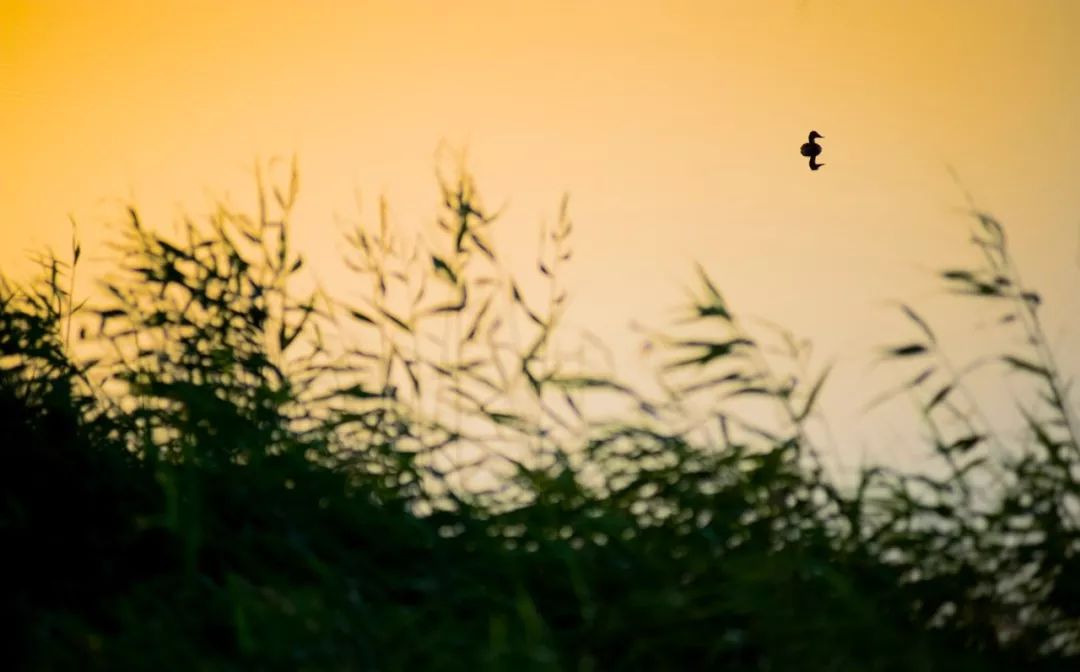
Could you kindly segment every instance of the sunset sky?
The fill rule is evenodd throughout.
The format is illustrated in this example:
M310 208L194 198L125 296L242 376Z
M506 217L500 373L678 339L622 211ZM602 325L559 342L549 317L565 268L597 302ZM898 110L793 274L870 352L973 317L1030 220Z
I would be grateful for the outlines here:
M440 143L467 148L470 165L490 205L509 205L496 237L500 250L530 273L540 222L553 222L562 193L570 194L576 256L567 278L574 300L570 321L613 344L622 370L633 376L638 339L626 327L631 320L660 325L683 298L696 260L710 272L737 309L781 323L814 342L821 363L835 355L844 363L825 405L860 442L888 444L895 419L862 417L846 395L877 378L866 372L876 348L908 333L890 300L910 301L945 328L968 333L972 324L938 293L931 271L971 260L963 195L946 168L952 165L977 202L1005 222L1026 280L1044 292L1051 337L1063 348L1075 342L1080 228L1080 3L1067 0L779 0L751 2L578 2L494 0L257 1L0 0L0 269L19 278L29 271L28 254L45 246L66 250L74 216L89 257L104 257L109 228L132 201L149 221L168 225L181 211L206 212L215 193L249 196L255 160L297 154L303 179L296 236L333 288L339 237L333 215L355 216L355 191L368 203L385 193L395 224L416 228L431 219L437 205L434 171ZM824 134L823 170L811 172L797 151L811 128ZM958 336L954 344L961 355L970 342Z

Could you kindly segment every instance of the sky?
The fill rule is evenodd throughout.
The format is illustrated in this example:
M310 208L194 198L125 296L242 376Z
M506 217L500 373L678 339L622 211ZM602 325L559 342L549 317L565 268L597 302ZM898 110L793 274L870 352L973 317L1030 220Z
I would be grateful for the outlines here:
M1043 291L1052 340L1065 350L1074 339L1080 239L1080 189L1072 166L1080 152L1080 3L1065 0L822 0L618 2L477 0L279 1L0 0L0 270L17 277L29 271L28 255L47 246L67 250L74 218L88 258L100 259L126 204L137 203L146 221L168 224L183 212L206 213L216 194L250 195L255 161L297 155L302 182L297 241L334 287L340 238L335 216L356 216L356 192L368 203L385 194L395 225L417 228L433 218L437 203L435 168L440 147L466 148L469 166L489 204L507 206L495 238L501 253L524 270L532 268L540 224L554 221L561 195L569 194L576 258L566 277L572 296L570 323L609 342L628 378L642 373L630 321L660 326L683 300L698 261L739 311L782 324L814 342L818 362L839 359L836 380L822 401L843 429L848 451L892 451L902 436L903 413L865 415L851 399L886 384L871 365L878 347L909 333L892 300L909 301L955 338L949 343L961 356L981 341L977 325L940 292L932 271L972 260L963 191L950 174L950 166L980 206L1004 221L1026 281ZM797 149L812 128L822 133L824 169L811 173Z

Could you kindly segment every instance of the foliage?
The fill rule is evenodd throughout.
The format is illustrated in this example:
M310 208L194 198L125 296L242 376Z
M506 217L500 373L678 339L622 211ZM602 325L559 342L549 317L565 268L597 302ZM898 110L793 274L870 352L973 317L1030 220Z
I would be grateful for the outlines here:
M907 391L923 397L923 416L944 467L939 476L868 467L852 488L830 481L806 428L827 375L784 372L705 274L685 322L656 338L664 347L660 399L632 390L588 358L566 358L559 328L567 299L558 270L572 258L566 201L538 259L540 299L501 266L489 233L495 222L467 175L441 180L442 211L431 233L406 241L393 231L382 206L376 228L358 226L349 234L347 263L368 290L358 302L298 288L306 267L289 243L289 219L299 188L295 167L279 188L260 184L254 216L221 205L204 225L188 220L173 238L144 226L134 208L119 247L120 275L103 281L105 304L77 303L69 286L81 252L74 244L71 264L49 258L41 282L0 291L0 418L5 436L0 521L10 650L24 669L542 669L931 670L1066 669L1080 663L1080 605L1076 426L1065 383L1041 330L1037 295L1021 283L996 220L975 211L981 266L943 273L950 287L1006 307L1006 326L1022 329L1030 351L1006 353L996 362L1039 381L1039 396L1025 412L1031 440L1003 454L990 451L989 431L951 402L966 390L925 319L904 306L921 338L888 349L888 358L918 367ZM626 412L615 420L586 412L592 397L618 400ZM805 367L804 350L788 337L792 358ZM779 413L767 423L756 402Z

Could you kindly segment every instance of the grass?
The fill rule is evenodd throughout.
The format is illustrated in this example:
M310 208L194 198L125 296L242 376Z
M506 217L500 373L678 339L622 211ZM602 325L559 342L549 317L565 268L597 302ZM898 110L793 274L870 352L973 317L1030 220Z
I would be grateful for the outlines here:
M546 295L528 296L489 243L496 222L467 174L442 180L438 223L418 240L403 240L384 217L347 235L347 261L364 293L358 301L300 289L307 267L291 246L289 218L300 189L295 169L277 186L259 179L256 213L226 208L170 237L143 223L134 207L117 249L118 275L103 280L100 304L81 303L70 290L81 251L74 243L70 262L50 257L38 282L0 290L0 421L4 431L0 523L8 649L18 669L391 670L433 669L1058 670L1080 665L1080 567L1077 425L1066 382L1042 331L1038 295L1022 283L998 221L972 208L978 264L942 272L943 282L963 299L989 302L1026 344L989 362L1031 377L1036 391L1023 410L1029 435L1021 442L992 436L979 414L957 400L975 398L924 318L904 305L917 339L895 342L885 354L911 373L904 391L918 398L941 468L918 474L871 466L850 486L831 481L806 430L828 371L791 373L744 325L703 271L685 321L660 335L662 395L652 398L605 374L597 362L566 356L560 267L571 261L572 224L565 201L536 264ZM589 397L618 399L626 412L615 419L589 415ZM789 339L793 363L806 365L796 341Z

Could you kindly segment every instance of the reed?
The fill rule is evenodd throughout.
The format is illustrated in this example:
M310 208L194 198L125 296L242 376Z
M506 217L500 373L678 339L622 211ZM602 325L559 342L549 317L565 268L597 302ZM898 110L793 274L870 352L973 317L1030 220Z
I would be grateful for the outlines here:
M176 236L145 224L134 207L115 250L119 265L92 303L77 299L71 288L81 251L75 242L70 261L45 257L42 278L23 287L5 279L0 294L0 421L4 425L0 544L5 549L5 633L21 669L413 669L1058 670L1080 665L1078 435L1068 385L1043 332L1039 295L1022 282L1000 222L972 208L978 264L941 273L960 300L986 301L1025 344L982 365L1007 367L1035 382L1024 412L1027 438L994 436L982 416L954 400L978 397L916 309L901 307L918 337L887 347L885 357L906 372L904 393L916 395L941 468L915 472L867 466L852 485L833 481L807 428L829 371L811 367L804 344L780 331L780 357L744 322L703 270L685 320L654 336L662 362L657 395L635 390L611 374L600 357L574 357L575 341L562 324L567 297L560 273L573 260L572 221L564 199L527 283L502 263L491 236L501 217L487 209L466 172L440 178L442 202L434 223L416 239L403 239L381 205L375 225L358 224L345 236L346 261L357 282L335 296L317 287L290 241L290 217L300 190L295 164L281 180L257 179L257 212L243 213L221 204L207 221L185 220ZM615 400L623 415L591 413Z

